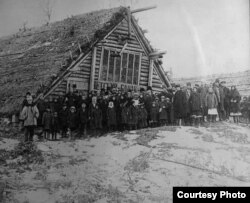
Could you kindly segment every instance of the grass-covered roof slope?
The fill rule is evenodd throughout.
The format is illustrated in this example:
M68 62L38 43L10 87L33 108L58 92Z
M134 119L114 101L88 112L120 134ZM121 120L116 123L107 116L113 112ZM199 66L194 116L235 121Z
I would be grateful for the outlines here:
M80 46L83 52L82 55L86 54L90 49L94 43L101 39L118 23L124 18L124 8L120 7L120 8L101 10L81 15L71 17L61 21L42 26L38 28L34 28L19 32L10 36L0 38L0 115L9 115L18 112L20 109L20 105L26 92L29 91L37 95L41 92L46 92L54 80L59 77L70 65L72 61L80 56Z

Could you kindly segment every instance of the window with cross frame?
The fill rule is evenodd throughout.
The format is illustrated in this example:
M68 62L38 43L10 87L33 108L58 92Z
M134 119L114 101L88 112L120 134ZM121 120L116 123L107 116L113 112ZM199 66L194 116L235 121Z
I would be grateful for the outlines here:
M101 81L116 82L138 85L139 83L140 58L140 54L133 53L129 52L124 52L120 55L119 55L113 50L104 48L103 52L102 63L100 78Z

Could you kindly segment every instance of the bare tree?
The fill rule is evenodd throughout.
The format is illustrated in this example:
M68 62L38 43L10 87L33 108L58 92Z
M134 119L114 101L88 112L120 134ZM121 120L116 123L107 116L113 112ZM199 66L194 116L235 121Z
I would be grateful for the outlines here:
M42 3L42 9L44 14L46 18L46 24L48 25L50 23L53 11L54 11L55 1L56 0L43 0Z
M18 30L21 31L25 32L27 29L27 24L28 22L26 20L24 23L23 21L22 27Z

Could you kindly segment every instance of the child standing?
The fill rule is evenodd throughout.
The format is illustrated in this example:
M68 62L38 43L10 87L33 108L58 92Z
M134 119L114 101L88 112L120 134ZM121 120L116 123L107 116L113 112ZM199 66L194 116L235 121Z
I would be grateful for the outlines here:
M163 94L161 97L161 100L159 104L159 121L161 126L166 125L167 123L168 116L167 113L167 107L168 105L165 99L165 97Z
M42 120L43 129L44 133L44 139L49 139L51 131L52 120L52 116L51 112L50 107L47 107L46 110L46 112L44 112Z
M57 135L59 132L59 122L58 113L56 112L54 112L52 119L51 134L52 132L52 140L57 140Z

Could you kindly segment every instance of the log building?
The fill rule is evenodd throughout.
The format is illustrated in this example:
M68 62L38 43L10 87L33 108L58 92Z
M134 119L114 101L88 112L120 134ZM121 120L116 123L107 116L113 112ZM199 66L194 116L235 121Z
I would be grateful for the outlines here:
M147 86L151 86L154 91L162 91L163 88L171 86L169 79L166 76L162 67L161 62L162 52L155 52L144 35L144 31L139 26L132 14L141 10L132 11L128 8L120 7L118 8L102 10L71 17L59 22L56 22L37 28L22 30L11 36L0 38L0 114L12 114L20 110L20 105L26 92L29 91L33 93L38 97L42 92L46 98L62 96L74 86L82 93L103 88L114 87L118 87L122 89L131 89L138 90L142 87L146 89Z

